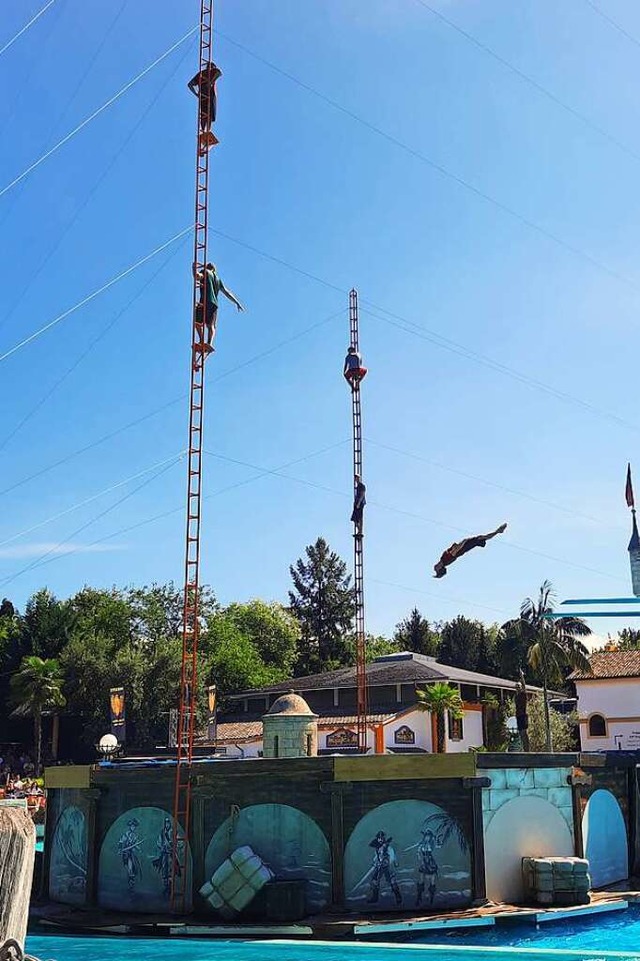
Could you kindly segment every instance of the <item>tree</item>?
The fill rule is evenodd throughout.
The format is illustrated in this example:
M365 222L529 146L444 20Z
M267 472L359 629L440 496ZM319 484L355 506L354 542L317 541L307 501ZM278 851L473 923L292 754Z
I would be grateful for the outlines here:
M463 706L459 691L454 687L444 682L437 682L422 690L417 691L417 704L420 710L426 711L436 716L437 744L437 753L445 753L445 718L447 713L454 719L463 719Z
M577 750L577 728L579 721L577 713L564 714L549 707L549 722L551 729L551 738L555 751L562 752ZM545 750L547 741L546 732L546 722L545 701L543 695L537 694L530 698L527 709L529 722L528 730L530 750L536 752L541 752ZM513 716L514 710L513 702L508 702L510 716Z
M527 659L535 675L541 680L543 688L546 737L545 742L547 751L553 751L552 731L548 696L548 688L550 684L562 685L567 669L589 670L588 651L579 638L591 635L591 629L580 618L569 616L550 620L547 615L553 613L555 597L551 583L545 580L540 588L537 601L527 598L522 602L520 617L512 629L520 631L527 646Z
M211 620L207 637L203 639L202 649L205 656L209 681L216 684L222 699L227 695L277 682L285 678L286 673L273 666L266 665L251 638L241 630L233 618L224 611Z
M440 635L439 660L443 664L468 670L491 674L495 673L494 650L494 638L481 622L460 615L441 626Z
M415 606L406 618L397 624L393 636L393 640L398 650L404 650L435 657L438 653L439 639L438 633L432 630L427 619L422 616Z
M334 552L323 538L319 537L315 543L306 548L304 557L300 558L289 568L295 590L289 592L291 611L299 621L301 633L296 670L297 675L331 670L348 663L348 645L346 641L355 616L355 600L345 562Z
M22 642L26 650L31 654L44 659L57 658L71 635L73 617L70 603L58 599L47 588L43 588L32 595L27 602L21 625Z
M283 674L283 678L291 675L298 650L298 642L300 638L300 624L293 614L277 602L268 603L257 598L245 603L231 603L224 611L225 617L235 624L241 633L252 642L261 659L265 665L276 669Z
M19 671L11 679L12 700L16 705L14 714L18 716L31 716L34 720L34 731L36 754L36 773L40 774L42 754L42 717L45 712L49 712L63 706L66 702L62 693L63 675L57 659L45 659L32 655L22 659Z
M624 628L618 632L618 639L616 643L617 650L624 651L636 650L640 649L640 629Z

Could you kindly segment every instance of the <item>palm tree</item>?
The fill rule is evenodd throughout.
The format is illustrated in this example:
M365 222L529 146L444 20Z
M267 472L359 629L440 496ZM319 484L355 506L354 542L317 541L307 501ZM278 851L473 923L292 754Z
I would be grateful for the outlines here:
M36 773L40 774L42 749L42 717L45 712L49 712L64 705L66 701L62 693L63 675L57 659L44 659L31 655L23 658L18 671L10 680L12 699L16 706L13 712L13 716L31 716L34 720L34 730L36 753Z
M445 716L448 712L453 719L463 719L463 706L459 691L454 687L444 682L437 682L423 690L417 692L419 709L430 713L436 717L437 742L437 753L445 753Z
M522 601L519 624L520 630L528 645L527 658L529 665L542 682L545 714L546 748L549 752L553 751L548 696L548 686L552 683L562 683L564 679L563 672L567 668L589 670L588 650L579 638L589 636L592 630L579 617L567 616L551 620L546 616L554 611L555 594L549 581L545 580L540 588L537 601L527 598Z

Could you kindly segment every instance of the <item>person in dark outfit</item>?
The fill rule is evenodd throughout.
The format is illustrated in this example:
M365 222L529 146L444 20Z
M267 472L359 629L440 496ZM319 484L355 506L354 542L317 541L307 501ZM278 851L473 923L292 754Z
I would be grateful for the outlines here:
M357 524L358 528L361 529L363 520L363 513L366 502L366 487L359 475L355 475L355 488L354 505L351 517L351 522Z
M189 81L188 88L199 98L200 138L199 152L203 156L209 147L218 144L218 140L211 130L211 126L216 121L217 104L216 83L222 74L221 70L211 61Z
M395 852L391 845L392 837L387 837L383 831L379 831L369 845L374 849L374 856L371 883L371 889L368 903L376 903L379 899L381 881L385 880L391 888L397 904L402 904L402 896L396 878L396 872L397 862Z
M440 578L446 575L447 571L447 567L460 557L476 547L485 547L488 541L506 530L508 524L504 523L494 531L490 533L482 535L478 535L464 539L460 542L454 543L442 554L440 560L434 565L435 577Z

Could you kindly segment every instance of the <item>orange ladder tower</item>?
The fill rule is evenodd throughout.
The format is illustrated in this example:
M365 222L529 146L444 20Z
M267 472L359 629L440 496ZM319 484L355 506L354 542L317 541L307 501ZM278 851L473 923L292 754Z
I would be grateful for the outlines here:
M356 619L356 669L357 691L357 727L358 749L360 753L367 753L368 706L367 699L365 618L364 607L364 544L363 521L362 516L354 521L354 575ZM361 393L360 388L367 369L359 365L347 379L351 389L352 404L354 495L358 495L358 482L362 480L363 466ZM359 315L357 290L351 289L349 296L350 347L359 358Z
M204 288L202 292L203 306L200 318L196 309L201 289L199 275L203 277L207 258L208 222L209 150L200 151L200 116L203 110L211 118L211 97L208 85L200 85L196 139L196 172L194 242L194 264L188 464L186 541L182 636L182 659L177 738L177 758L174 789L171 906L174 913L186 912L190 880L189 848L191 803L191 774L198 685L197 660L199 630L200 546L202 486L202 466L205 388L205 353L196 346L205 338L201 325L204 318ZM212 60L213 20L213 0L201 0L199 56L199 70L203 71Z

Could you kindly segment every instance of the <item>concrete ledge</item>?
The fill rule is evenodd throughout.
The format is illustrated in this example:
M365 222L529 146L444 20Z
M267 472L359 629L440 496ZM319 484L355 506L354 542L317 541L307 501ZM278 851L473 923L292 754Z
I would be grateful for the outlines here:
M580 905L573 907L558 909L551 909L536 913L536 923L540 924L582 917L619 911L628 909L629 905L627 901L607 902L600 904Z
M199 926L185 924L169 926L169 935L181 937L189 936L200 937L208 935L245 938L283 935L311 937L314 929L305 925L266 925L197 925Z
M353 930L354 935L373 934L383 934L393 932L404 932L449 929L449 930L462 928L495 926L495 919L491 916L460 919L448 918L440 920L387 922L355 924Z

